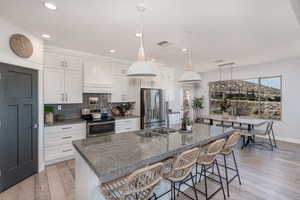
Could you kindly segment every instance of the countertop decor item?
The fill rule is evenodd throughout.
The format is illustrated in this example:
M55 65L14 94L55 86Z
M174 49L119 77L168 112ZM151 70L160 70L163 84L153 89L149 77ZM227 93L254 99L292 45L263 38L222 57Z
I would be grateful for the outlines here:
M54 108L51 106L44 106L45 119L45 123L53 123L54 121L54 113L53 115L54 111Z
M192 107L194 111L194 118L195 122L198 122L200 118L201 114L201 110L203 109L203 97L195 97L192 101Z
M10 38L9 44L10 42L10 47L15 54L20 57L24 58L28 58L32 56L33 52L33 47L32 43L29 38L24 35L20 34L13 34Z
M186 131L192 131L193 121L191 120L187 120L186 127Z
M63 114L59 114L55 115L56 122L57 121L61 121L65 120L65 115Z
M144 32L143 25L143 15L146 9L144 5L145 4L139 4L137 7L137 11L141 13L141 31L139 34L140 42L140 46L139 50L138 57L137 61L132 64L129 68L127 73L126 76L135 77L153 77L157 76L157 75L153 66L151 63L146 61L145 56L144 48L143 43Z

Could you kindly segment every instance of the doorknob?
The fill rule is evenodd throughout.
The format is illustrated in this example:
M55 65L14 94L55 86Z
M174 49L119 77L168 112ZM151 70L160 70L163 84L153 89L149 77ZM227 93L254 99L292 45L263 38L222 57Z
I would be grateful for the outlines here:
M37 129L38 128L38 124L34 124L32 127L33 129Z

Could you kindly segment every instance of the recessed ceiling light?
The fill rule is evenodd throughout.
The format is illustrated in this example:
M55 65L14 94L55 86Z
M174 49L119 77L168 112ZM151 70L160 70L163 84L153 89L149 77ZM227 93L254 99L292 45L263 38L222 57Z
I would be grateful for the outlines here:
M186 52L187 50L188 49L184 48L180 50L183 52Z
M117 50L112 49L108 52L113 53L117 52L115 51Z
M136 37L142 37L142 33L136 33Z
M50 39L51 37L51 36L47 34L43 34L41 35L43 38Z
M152 57L151 61L154 62L157 60L153 58Z
M56 10L57 8L55 4L50 2L44 2L44 6L49 9L52 10Z

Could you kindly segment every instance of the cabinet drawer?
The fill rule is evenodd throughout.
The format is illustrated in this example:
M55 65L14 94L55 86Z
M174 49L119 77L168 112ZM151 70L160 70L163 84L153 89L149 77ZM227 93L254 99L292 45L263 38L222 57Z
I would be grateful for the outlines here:
M139 118L132 118L132 119L116 120L116 125L115 129L117 133L123 132L134 131L139 129Z
M61 133L51 134L46 134L45 137L45 145L46 147L58 145L65 144L71 144L73 140L85 139L85 133L83 130L79 130L77 131Z
M67 145L62 145L51 147L46 148L45 151L45 160L48 161L57 159L65 157L74 155L74 151L73 146L72 144L65 144Z
M45 127L45 134L54 134L66 132L83 131L87 130L86 129L86 125L85 123L81 123L79 124L75 124L67 125L57 126Z

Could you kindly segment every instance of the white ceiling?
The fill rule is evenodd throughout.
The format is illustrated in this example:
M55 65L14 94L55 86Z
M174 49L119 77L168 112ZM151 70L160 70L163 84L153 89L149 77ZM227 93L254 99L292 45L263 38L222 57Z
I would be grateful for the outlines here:
M149 59L154 58L159 62L165 63L176 66L181 66L187 62L187 57L179 49L184 48L190 48L190 42L193 50L193 60L195 71L205 71L214 69L217 65L212 61L222 58L225 62L234 61L239 65L251 64L298 56L300 55L300 30L296 16L289 0L163 0L144 0L147 9L145 15L145 41L146 55ZM45 43L76 50L99 54L110 55L109 50L114 48L117 52L113 56L120 58L134 60L138 49L138 41L134 34L138 31L138 25L140 21L139 14L136 10L136 5L141 0L50 0L56 3L57 11L51 11L45 8L41 0L0 0L0 17L14 24L22 27L38 36L44 33L50 34L53 38ZM163 48L156 45L156 43L164 40L170 41L172 45ZM184 30L191 30L193 33L189 43Z

